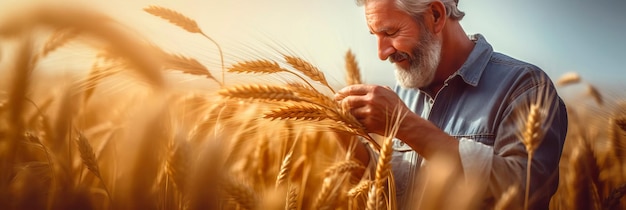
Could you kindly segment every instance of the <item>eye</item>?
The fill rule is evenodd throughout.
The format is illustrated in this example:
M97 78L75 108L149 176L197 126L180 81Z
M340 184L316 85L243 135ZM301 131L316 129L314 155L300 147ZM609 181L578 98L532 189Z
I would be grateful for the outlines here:
M396 29L391 29L393 30L389 30L385 31L385 35L389 36L393 36L397 34L398 30Z

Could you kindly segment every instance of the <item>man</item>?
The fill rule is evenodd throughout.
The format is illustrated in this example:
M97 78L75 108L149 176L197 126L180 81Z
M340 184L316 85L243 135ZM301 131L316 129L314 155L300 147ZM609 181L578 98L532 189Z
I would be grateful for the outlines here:
M388 117L394 115L393 109L400 104L401 112L407 114L396 135L392 164L397 190L398 207L410 204L413 178L423 163L436 156L443 156L457 165L465 178L482 177L486 180L479 192L484 192L482 204L490 207L511 186L520 186L522 198L525 191L528 152L522 140L523 123L519 123L520 110L526 110L534 103L539 103L546 114L540 124L540 140L532 158L530 187L531 209L547 209L550 198L556 190L558 183L558 165L567 129L567 119L565 107L545 73L537 67L495 52L482 35L467 36L459 22L465 14L457 9L458 0L357 0L358 6L364 6L367 23L372 34L377 37L379 59L394 62L396 77L399 84L394 90L376 85L355 85L346 87L338 92L336 99L349 105L351 113L372 133L383 134ZM366 151L365 147L359 147L355 156L366 164L375 161L371 151Z

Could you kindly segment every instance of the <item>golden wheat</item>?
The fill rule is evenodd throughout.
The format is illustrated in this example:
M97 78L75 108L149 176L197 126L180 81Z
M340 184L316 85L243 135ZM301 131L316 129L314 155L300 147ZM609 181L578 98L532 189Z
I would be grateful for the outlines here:
M229 67L228 72L237 73L275 73L285 71L287 70L281 69L280 65L277 62L263 59L259 59L261 60L245 61L234 64L230 69Z
M516 200L519 198L519 194L520 192L519 187L513 185L509 187L508 188L496 203L494 209L497 210L511 210L520 209L520 207L516 204L520 203Z
M361 79L360 70L354 54L350 49L346 53L345 58L346 78L346 84L349 85L360 84L362 83Z
M281 86L275 85L266 85L253 84L249 85L241 85L225 89L220 90L219 93L221 95L228 98L245 99L251 99L273 101L301 101L301 99L295 95L293 91L287 88Z
M344 162L339 162L333 165L325 170L325 176L328 177L333 176L338 174L342 174L353 171L353 170L364 169L365 167L361 164L355 161L342 161Z
M194 58L191 58L180 55L168 53L161 51L157 51L160 59L162 63L164 69L178 70L188 74L202 76L213 80L217 83L221 85L221 82L214 78L208 69Z
M564 74L563 74L556 82L558 86L563 86L575 84L580 82L581 80L581 78L579 74L575 72L569 72Z
M80 34L80 31L74 28L65 28L67 29L62 29L58 30L55 32L53 34L45 44L43 49L42 50L41 55L45 57L45 56L66 44L71 40L76 37Z
M593 98L598 105L603 105L604 101L602 96L596 87L590 84L587 84L587 94Z
M222 188L228 197L234 200L239 208L250 210L256 209L259 201L253 190L249 187L244 184L240 182L235 181L231 179L223 179L221 183Z
M360 182L355 186L348 191L347 195L350 197L355 197L369 191L370 188L373 182L369 180L364 180Z
M202 30L199 28L197 22L175 11L170 9L157 6L150 6L143 9L145 11L151 14L162 18L168 21L173 24L178 26L191 33L202 33Z
M170 9L158 6L151 6L144 8L144 12L145 11L155 16L160 17L181 28L191 33L197 33L202 35L210 41L215 44L219 52L220 59L222 68L222 79L220 84L224 84L224 73L225 71L224 66L224 62L223 53L220 45L212 38L207 35L201 30L196 21L190 18L185 16L180 13Z
M299 71L311 79L315 81L319 82L324 85L331 90L334 94L335 92L332 87L328 84L324 75L319 69L303 59L293 56L288 55L284 55L284 59L295 69Z

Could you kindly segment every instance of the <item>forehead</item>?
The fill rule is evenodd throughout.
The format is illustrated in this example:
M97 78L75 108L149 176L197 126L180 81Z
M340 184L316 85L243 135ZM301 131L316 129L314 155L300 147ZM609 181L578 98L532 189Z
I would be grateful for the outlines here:
M385 28L392 27L398 24L405 23L412 20L411 16L396 6L395 1L391 0L378 0L376 1L369 1L364 5L365 9L365 14L368 26L373 30L384 30Z

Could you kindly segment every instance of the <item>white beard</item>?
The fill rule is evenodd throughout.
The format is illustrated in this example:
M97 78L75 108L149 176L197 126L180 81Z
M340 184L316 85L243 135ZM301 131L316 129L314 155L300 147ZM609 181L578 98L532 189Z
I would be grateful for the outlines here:
M441 56L441 41L436 39L433 34L429 34L420 39L420 44L413 49L412 56L409 56L409 70L405 69L396 64L395 74L397 82L404 88L416 89L426 87L430 85L433 82Z

